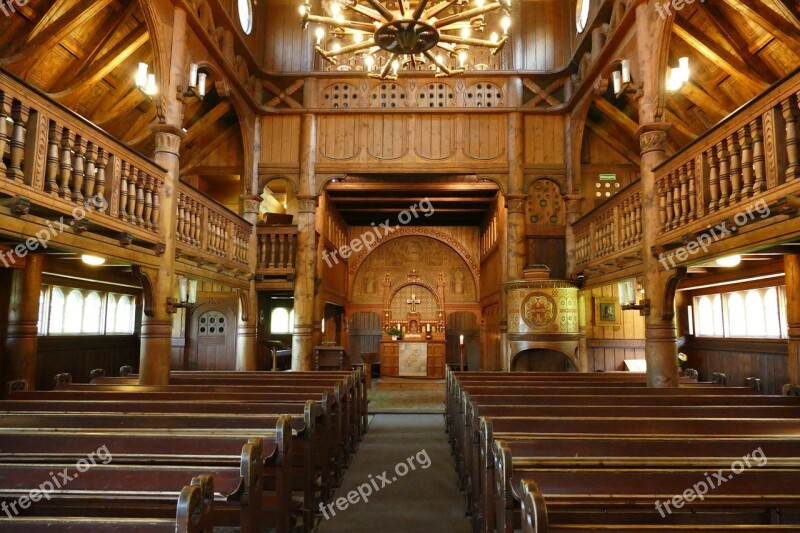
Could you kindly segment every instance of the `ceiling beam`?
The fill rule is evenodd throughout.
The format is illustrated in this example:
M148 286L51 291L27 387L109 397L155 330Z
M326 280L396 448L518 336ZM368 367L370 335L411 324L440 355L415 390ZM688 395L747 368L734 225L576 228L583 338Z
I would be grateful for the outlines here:
M65 13L52 22L32 39L30 39L18 53L10 57L0 60L1 66L21 65L26 67L31 65L42 56L50 52L51 48L69 35L74 30L86 24L96 15L104 10L112 0L97 0L89 3L77 2Z
M610 147L636 165L641 165L641 156L627 144L614 135L603 127L597 124L588 118L586 121L586 127Z
M406 182L400 183L352 182L348 183L346 180L335 183L328 182L325 187L325 191L354 191L358 192L367 191L394 191L406 193L412 188L414 192L418 194L427 191L448 191L451 193L456 193L460 191L469 192L475 192L476 190L491 191L498 191L498 186L493 182L474 182L466 183L462 182L444 183L428 183Z
M130 112L142 103L146 99L142 92L137 88L133 88L121 99L115 102L108 98L109 104L104 106L100 111L94 113L94 117L93 122L102 127L107 124L113 121L117 118Z
M680 90L681 94L708 115L715 123L720 121L731 112L723 106L718 99L713 98L700 87L695 84L690 80L682 86Z
M204 158L210 154L220 146L226 142L235 134L239 133L239 124L235 123L230 125L227 129L214 136L207 144L199 145L182 154L180 165L180 171L181 175L194 173L193 169L202 162Z
M422 197L405 196L401 198L396 197L383 197L373 194L366 196L340 196L333 194L329 194L330 199L335 202L395 202L402 203L423 201L427 199L433 201L450 203L454 202L461 203L490 203L494 201L494 195L490 196L474 197L441 197L433 195Z
M768 87L768 82L762 79L758 73L730 53L695 26L680 17L675 17L673 27L674 33L710 61L738 80L758 94Z
M745 2L741 2L737 0L724 0L730 5L744 16L751 19L758 25L778 39L789 48L796 56L800 57L800 34L794 24L784 18L761 1L755 0Z
M764 60L756 53L751 53L749 47L749 41L740 32L727 17L719 5L703 2L699 2L697 7L705 16L708 21L728 40L728 44L732 46L737 55L761 75L762 79L771 84L778 80L780 76L776 74Z
M602 96L596 96L593 101L594 107L613 122L619 126L624 130L634 136L639 127L638 122L633 119Z
M669 109L665 109L665 120L672 125L672 127L669 132L678 132L683 137L686 142L683 144L689 144L687 143L693 141L700 135L694 131L684 119Z
M204 115L196 122L189 127L186 135L182 142L182 146L186 147L190 147L191 143L204 133L208 128L212 126L225 115L232 110L233 106L229 99L224 99Z

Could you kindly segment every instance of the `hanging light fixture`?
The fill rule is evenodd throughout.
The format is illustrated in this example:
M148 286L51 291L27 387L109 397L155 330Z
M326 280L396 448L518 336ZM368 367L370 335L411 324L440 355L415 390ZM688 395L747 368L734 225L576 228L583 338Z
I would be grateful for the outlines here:
M469 68L470 52L473 48L487 49L494 55L503 48L509 38L511 0L475 0L471 6L469 0L442 0L428 7L429 0L368 0L334 0L323 15L312 14L310 0L299 7L303 29L311 22L327 26L331 42L327 49L323 42L327 31L320 25L313 30L316 39L315 50L324 60L335 66L347 67L347 62L354 58L360 59L369 76L384 79L395 79L401 67L414 70L429 61L437 77L458 74ZM499 10L506 14L500 21L502 37L493 32L488 39L473 36L484 33L486 26L485 15Z

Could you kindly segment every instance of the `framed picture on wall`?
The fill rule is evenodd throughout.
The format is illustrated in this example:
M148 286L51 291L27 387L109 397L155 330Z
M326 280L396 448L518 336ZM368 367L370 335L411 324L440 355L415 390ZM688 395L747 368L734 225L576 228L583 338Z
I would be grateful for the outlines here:
M594 321L594 326L617 326L621 325L621 311L619 301L615 298L607 297L595 298Z

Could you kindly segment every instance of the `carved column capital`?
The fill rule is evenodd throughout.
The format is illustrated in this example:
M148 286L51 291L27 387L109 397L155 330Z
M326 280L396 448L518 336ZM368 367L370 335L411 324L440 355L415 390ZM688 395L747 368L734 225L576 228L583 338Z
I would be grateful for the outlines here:
M567 194L563 196L565 204L565 208L567 216L575 214L580 214L581 210L581 202L585 196L578 194Z
M155 152L165 152L176 156L180 156L180 146L182 141L186 134L183 130L173 125L161 124L157 124L151 127L155 135Z
M297 195L298 205L298 213L314 213L316 209L318 201L318 195Z
M510 193L505 195L505 199L506 207L509 213L525 213L525 203L527 196L526 194L514 194Z
M641 155L656 151L665 152L666 148L667 137L666 132L672 126L664 122L657 122L642 125L637 129L636 134L639 138L640 143Z
M243 202L243 212L245 215L250 214L258 214L259 208L260 203L262 199L259 195L241 195Z

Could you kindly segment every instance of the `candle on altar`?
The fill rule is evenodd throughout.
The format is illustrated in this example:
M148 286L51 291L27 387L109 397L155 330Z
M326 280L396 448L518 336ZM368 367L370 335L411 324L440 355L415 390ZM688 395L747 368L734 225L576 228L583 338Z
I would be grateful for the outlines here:
M426 331L429 332L431 331L430 324L429 322L427 325L426 323Z
M460 345L463 345L464 343L464 335L462 335L464 334L460 335L459 339Z

